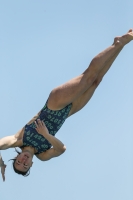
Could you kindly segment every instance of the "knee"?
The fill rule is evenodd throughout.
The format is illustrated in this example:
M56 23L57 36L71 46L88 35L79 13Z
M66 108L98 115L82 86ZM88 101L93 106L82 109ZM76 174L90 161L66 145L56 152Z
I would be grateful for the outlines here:
M91 71L87 77L86 75L86 79L84 80L86 80L86 84L92 86L90 85L94 84L97 79L97 74L95 72Z
M97 87L100 83L102 81L102 77L97 77L93 84Z

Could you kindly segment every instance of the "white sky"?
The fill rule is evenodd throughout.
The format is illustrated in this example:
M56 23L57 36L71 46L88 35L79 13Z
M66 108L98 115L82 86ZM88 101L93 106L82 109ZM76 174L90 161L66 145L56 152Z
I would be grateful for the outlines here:
M0 87L1 97L0 101L1 119L0 137L14 134L21 128L42 108L46 101L51 90L55 87L80 74L85 70L94 56L107 47L112 44L114 37L123 34L133 27L133 4L132 0L106 1L69 0L65 1L57 0L41 1L30 0L26 1L8 0L4 1L0 0ZM1 152L7 165L6 178L5 184L0 178L0 198L6 200L13 199L17 199L21 200L25 199L70 200L74 199L79 200L83 199L100 200L133 200L133 147L132 143L133 139L133 125L132 121L133 115L133 91L132 87L133 83L133 42L125 47L102 82L91 100L83 110L69 118L65 123L56 136L67 146L67 151L61 156L46 162L41 162L35 158L30 177L25 178L14 173L11 163L7 161L16 155L13 149Z

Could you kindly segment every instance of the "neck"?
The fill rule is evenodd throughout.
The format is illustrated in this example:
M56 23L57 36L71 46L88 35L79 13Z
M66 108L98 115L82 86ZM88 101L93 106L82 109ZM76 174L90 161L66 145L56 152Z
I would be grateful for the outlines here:
M29 146L22 148L22 152L24 152L28 151L32 156L33 157L35 153L35 149L32 147Z

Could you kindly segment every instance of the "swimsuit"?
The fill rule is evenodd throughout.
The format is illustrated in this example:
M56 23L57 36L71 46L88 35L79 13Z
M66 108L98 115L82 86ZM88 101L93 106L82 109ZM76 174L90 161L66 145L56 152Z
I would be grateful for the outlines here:
M57 111L50 110L47 106L47 101L45 105L42 109L37 119L39 119L44 122L50 134L54 136L56 133L61 127L68 116L69 113L71 108L72 104L67 105L66 107L60 110L55 110ZM44 138L45 137L41 135L36 131L35 127L35 123L33 121L32 123L28 125L28 124L25 125L25 129L23 139L23 145L21 148L25 147L26 146L30 146L34 147L37 151L36 155L37 154L41 153L51 148L52 145L48 142L48 140Z

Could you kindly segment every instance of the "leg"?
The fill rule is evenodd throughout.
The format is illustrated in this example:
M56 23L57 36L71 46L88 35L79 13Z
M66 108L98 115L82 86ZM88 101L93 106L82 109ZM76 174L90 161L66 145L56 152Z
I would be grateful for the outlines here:
M69 117L73 114L74 114L80 110L86 105L93 95L96 89L102 80L103 76L104 76L111 66L115 59L118 55L120 53L121 49L119 49L117 53L112 57L104 67L99 74L97 78L93 83L89 89L87 90L78 98L72 103L72 107L71 109L68 117Z
M49 96L48 105L49 108L54 110L58 110L75 101L81 96L92 86L93 86L93 90L91 87L92 94L94 91L94 83L98 80L98 76L102 76L102 74L104 75L108 69L104 68L105 65L110 66L106 64L111 60L111 63L114 63L113 62L117 56L117 53L121 51L121 50L126 44L132 40L133 40L133 32L131 29L128 33L120 37L117 37L114 41L113 45L112 45L108 48L96 56L91 62L89 66L84 73L77 77L58 87L53 90ZM102 71L103 69L103 73ZM105 69L105 73L104 71Z

